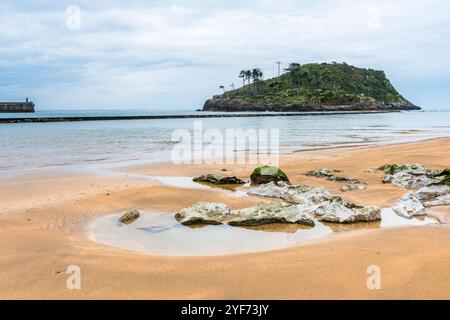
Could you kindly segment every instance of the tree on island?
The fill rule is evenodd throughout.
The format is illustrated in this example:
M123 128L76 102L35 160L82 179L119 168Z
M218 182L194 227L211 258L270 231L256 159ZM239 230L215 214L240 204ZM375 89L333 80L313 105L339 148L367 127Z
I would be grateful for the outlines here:
M241 70L239 74L239 78L242 78L243 84L244 87L245 85L245 80L247 79L247 75L246 70Z
M246 70L245 73L246 73L246 77L248 81L248 83L249 85L252 77L252 71L250 70Z

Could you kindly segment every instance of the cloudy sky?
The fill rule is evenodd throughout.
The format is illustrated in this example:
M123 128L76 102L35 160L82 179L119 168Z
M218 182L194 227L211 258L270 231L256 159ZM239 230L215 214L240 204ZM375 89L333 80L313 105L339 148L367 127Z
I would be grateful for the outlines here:
M220 92L218 85L241 84L237 74L243 68L260 67L268 78L276 74L276 61L305 63L338 61L360 66L384 70L396 88L406 97L416 104L429 108L450 107L450 1L423 0L367 1L323 0L319 1L269 0L227 0L141 1L137 0L57 1L52 0L14 1L2 0L0 6L0 100L20 100L29 95L40 108L63 108L67 109L108 108L190 109L200 107L206 98Z

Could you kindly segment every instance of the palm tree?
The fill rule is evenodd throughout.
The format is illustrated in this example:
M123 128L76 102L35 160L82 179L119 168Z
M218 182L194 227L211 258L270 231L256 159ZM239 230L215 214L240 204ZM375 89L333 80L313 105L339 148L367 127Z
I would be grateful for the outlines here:
M232 89L233 90L235 90L235 86L234 83L231 83L230 86Z
M251 71L251 77L253 78L254 82L259 80L262 79L263 75L263 72L258 68L256 68Z
M252 77L252 71L250 70L246 70L245 73L246 73L246 77L248 81L249 85Z
M241 70L239 74L239 78L242 78L243 84L244 87L245 85L245 81L247 77L246 71L245 70Z
M256 68L251 71L251 76L253 80L255 88L258 89L258 84L260 80L261 80L263 76L263 72L258 68Z

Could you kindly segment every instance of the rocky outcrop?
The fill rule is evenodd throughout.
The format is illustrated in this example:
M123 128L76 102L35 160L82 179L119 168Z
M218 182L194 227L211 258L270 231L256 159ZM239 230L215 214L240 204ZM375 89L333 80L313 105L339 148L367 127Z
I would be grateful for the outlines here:
M434 183L438 183L444 178L441 176L439 176L440 172L435 170L428 169L423 166L419 164L396 164L390 165L384 165L378 169L386 173L386 175L381 182L386 183L391 183L398 186L408 189L418 189L429 185Z
M287 176L280 168L272 166L262 166L255 169L254 170L250 177L252 186L253 185L257 185L264 184L272 182L280 182L280 181L289 183L289 180Z
M253 207L236 210L232 211L232 218L228 223L234 226L252 226L276 223L282 223L297 224L309 226L313 226L315 225L313 216L303 210L301 206L284 203L262 202Z
M393 211L400 216L410 219L416 216L426 215L426 208L434 206L450 205L450 186L444 185L435 185L433 186L424 187L415 192L411 192L404 195L393 207Z
M174 216L181 224L186 225L209 224L215 225L222 224L225 219L230 216L230 210L225 204L215 203L199 202L187 208L182 209Z
M225 204L215 203L208 203L200 202L190 207L182 209L175 216L178 221L185 225L212 224L228 224L234 226L253 226L276 223L301 224L301 225L314 226L314 218L301 210L301 208L291 204L283 203L266 202L260 203L253 207L231 211Z
M377 221L381 220L381 211L379 208L372 206L360 206L353 204L347 202L340 197L334 196L327 202L323 205L319 207L315 212L316 217L322 221L334 223L345 223L366 222L370 222Z
M195 182L206 183L217 185L236 184L245 184L245 181L244 181L240 179L235 176L225 176L210 174L205 174L207 175L203 175L193 178L194 183Z
M424 206L414 193L407 193L392 207L393 211L398 215L408 219L412 219L413 217L418 216L426 215L426 211Z
M380 209L372 206L365 207L349 203L337 196L333 196L327 189L319 187L303 185L292 185L269 183L270 184L262 185L249 191L250 194L268 197L280 198L289 203L300 205L302 211L314 216L321 221L336 223L368 222L381 220L381 213Z
M302 103L266 103L262 101L260 102L243 102L235 99L222 96L215 96L211 99L207 99L201 111L211 111L234 112L246 111L261 112L269 111L276 112L291 112L338 111L376 111L383 112L405 110L420 110L421 108L407 102L392 103L358 102L354 103L350 102L346 104L330 104L322 103L318 100L312 99Z
M124 224L130 224L132 223L140 217L140 215L139 211L135 210L129 210L119 218L119 221Z

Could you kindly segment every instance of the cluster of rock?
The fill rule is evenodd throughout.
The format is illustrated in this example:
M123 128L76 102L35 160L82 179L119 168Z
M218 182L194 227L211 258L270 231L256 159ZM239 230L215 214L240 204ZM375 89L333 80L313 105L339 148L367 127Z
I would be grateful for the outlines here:
M386 165L378 169L386 173L386 175L381 182L385 183L390 183L408 189L415 189L418 191L406 193L393 207L393 211L398 215L410 219L416 216L426 215L426 208L434 206L450 205L450 184L449 182L450 172L449 168L443 171L428 169L419 164L395 164L393 165Z
M381 182L386 183L391 183L398 186L408 189L418 189L422 187L428 186L435 183L439 183L444 178L441 175L441 171L428 169L423 166L419 164L390 164L382 166L378 170L383 171L386 175Z
M190 207L180 210L175 216L178 221L184 225L203 224L227 224L235 226L251 226L275 223L287 223L314 226L314 220L335 223L373 222L381 220L381 213L380 208L360 206L350 203L337 196L333 195L326 189L319 187L303 185L292 185L282 182L272 182L264 184L250 190L249 194L281 199L285 202L262 202L253 207L234 210L230 210L225 204L200 202Z
M290 185L281 183L277 184L272 182L268 184L262 185L249 191L249 194L257 195L267 197L280 198L286 202L300 206L303 211L313 216L320 221L339 223L368 222L377 221L381 219L381 212L379 208L371 206L360 206L347 202L340 197L332 194L326 188L304 185Z

